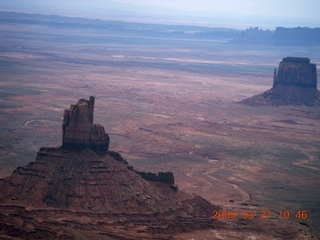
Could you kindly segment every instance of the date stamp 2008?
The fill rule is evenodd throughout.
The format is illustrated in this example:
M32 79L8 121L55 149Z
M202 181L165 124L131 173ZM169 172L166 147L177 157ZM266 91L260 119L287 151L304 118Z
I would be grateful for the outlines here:
M278 215L276 214L272 216L271 215L271 211L269 210L262 210L258 211L250 210L243 210L238 212L235 210L213 210L213 214L212 218L215 219L246 219L250 220L255 219L272 219L270 218L288 219L294 217L298 219L307 219L308 215L306 210L299 210L293 213L292 213L288 210L282 210L278 211Z

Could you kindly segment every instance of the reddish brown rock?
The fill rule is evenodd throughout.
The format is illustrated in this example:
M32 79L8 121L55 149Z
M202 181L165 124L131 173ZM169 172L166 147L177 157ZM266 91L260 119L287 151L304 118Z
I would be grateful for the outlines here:
M159 172L158 174L158 178L160 182L163 182L170 185L174 185L174 176L172 172Z
M150 181L154 181L157 182L157 181L165 183L169 185L174 185L174 176L172 172L159 172L158 175L154 173L150 172L137 172L137 174L138 174L143 178Z
M165 211L169 208L180 208L179 200L167 198L164 194L164 192L169 195L175 194L168 185L158 182L147 181L134 171L128 170L127 164L114 159L109 155L100 155L88 148L78 151L67 151L56 148L41 148L37 155L36 161L31 163L25 167L20 167L15 170L11 176L3 180L0 184L3 188L0 197L1 201L10 203L14 200L17 203L27 206L34 204L44 207L48 206L63 209L67 209L77 211L102 212L135 212L148 213L160 211Z
M273 88L280 84L285 85L292 85L302 87L306 87L317 88L317 73L316 64L311 64L309 58L286 57L280 62L279 67L278 73L274 79Z
M286 57L280 62L278 72L275 68L274 75L273 88L263 93L242 101L240 102L252 106L265 106L270 105L274 106L287 105L305 105L309 106L320 105L320 93L317 89L317 71L316 64L310 63L310 59L308 58Z
M108 151L109 141L109 136L105 132L104 127L98 124L93 124L94 102L96 101L92 95L89 100L84 99L80 99L76 105L71 105L69 110L65 110L64 115L62 127L63 131L63 141L62 148L67 149L82 149L88 147L95 151L100 153L104 153Z
M181 191L175 186L173 173L169 172L156 174L150 173L140 174L123 159L119 153L110 151L105 154L96 154L107 151L109 140L102 126L93 124L94 97L88 100L80 99L78 103L65 112L63 123L63 143L62 148L41 148L37 155L35 162L31 162L26 166L17 168L11 176L0 180L0 236L12 237L20 239L98 239L102 236L113 239L172 239L172 235L183 232L214 228L217 224L212 219L212 211L220 208L200 197Z
M173 174L166 173L163 177L170 182L152 181L146 180L134 171L128 169L127 164L113 158L108 154L101 155L96 153L89 148L75 151L56 148L41 148L37 155L36 161L31 163L27 166L17 168L12 175L4 179L0 179L0 211L5 214L0 216L0 227L3 223L3 228L0 232L11 237L14 229L18 240L29 234L34 237L35 226L38 232L44 231L41 237L45 239L49 232L55 236L51 239L57 239L64 234L73 239L77 239L77 235L71 235L76 231L88 231L114 237L118 239L165 239L171 239L172 234L203 229L213 228L215 223L212 219L212 211L220 208L197 196L180 191L174 186L167 184L173 182ZM134 237L130 238L131 233Z

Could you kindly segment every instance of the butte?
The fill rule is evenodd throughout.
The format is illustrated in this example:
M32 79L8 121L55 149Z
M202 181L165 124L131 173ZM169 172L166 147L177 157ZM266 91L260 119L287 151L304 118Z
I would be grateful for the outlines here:
M36 160L23 167L18 167L11 176L0 180L0 237L5 235L7 239L171 239L174 234L203 229L210 229L218 225L212 219L212 211L219 208L213 205L201 197L180 191L174 183L174 175L170 172L154 173L138 172L123 159L119 153L109 151L109 137L103 126L93 123L94 104L95 98L91 96L89 100L80 99L76 105L71 105L70 110L65 110L62 127L63 131L62 146L55 148L42 147L37 154Z
M240 102L252 106L268 106L295 105L320 106L320 93L317 89L317 71L316 64L310 63L310 58L286 57L279 63L278 73L276 68L274 74L273 87L267 91L263 93L244 100Z

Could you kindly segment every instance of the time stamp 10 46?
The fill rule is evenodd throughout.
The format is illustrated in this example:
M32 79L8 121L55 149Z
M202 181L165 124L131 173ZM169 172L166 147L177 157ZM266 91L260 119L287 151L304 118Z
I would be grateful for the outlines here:
M242 210L238 211L234 210L213 210L213 214L212 218L215 219L249 219L247 220L256 219L268 219L275 218L284 219L288 219L293 217L299 219L306 219L308 218L308 214L306 210L299 210L295 212L291 212L288 210L281 210L277 212L279 213L272 213L272 218L271 215L271 211L269 210L262 210L258 211L250 210Z

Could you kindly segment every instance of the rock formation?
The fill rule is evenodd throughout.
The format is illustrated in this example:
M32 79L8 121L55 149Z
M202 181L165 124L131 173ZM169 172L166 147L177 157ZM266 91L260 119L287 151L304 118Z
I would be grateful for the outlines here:
M169 204L172 208L180 206L175 200L166 198L161 191L165 190L170 196L171 189L170 186L174 184L173 173L158 173L162 178L153 173L147 173L155 177L155 179L143 177L127 164L111 157L110 155L100 155L88 148L78 151L67 152L61 149L43 147L39 151L35 162L31 162L28 166L17 168L10 177L3 181L7 187L2 191L0 199L14 200L27 205L34 204L44 207L48 206L63 209L68 209L76 211L105 212L135 212L147 213L161 211L165 211ZM157 191L154 190L155 186L159 188Z
M157 181L165 183L170 185L174 185L174 176L172 172L159 172L157 176L155 173L147 172L136 172L143 178L147 180L153 181L157 182Z
M320 28L315 28L301 27L291 28L277 27L274 33L273 38L273 42L275 45L282 46L319 46L320 44Z
M63 122L63 143L61 148L41 148L37 154L36 160L23 167L17 168L11 176L0 180L0 236L6 236L18 239L99 239L103 236L107 239L166 239L172 239L172 235L183 232L211 228L215 225L212 219L212 211L220 208L199 197L179 191L174 184L174 175L170 172L151 173L139 172L132 167L119 153L108 151L109 138L102 126L93 124L94 98L90 96L90 100L80 99L76 105L71 105L70 110L65 111Z
M93 116L95 99L92 95L89 100L80 99L76 105L71 105L69 110L66 109L64 113L62 129L63 129L63 139L62 148L69 149L82 149L88 147L95 151L99 153L104 153L108 151L109 141L109 136L105 132L104 127L98 124L93 124Z
M300 87L304 87L317 88L317 73L316 64L311 64L309 58L305 58L286 57L279 65L279 69L278 74L275 73L273 87L274 89L278 85L291 85Z
M320 28L297 27L293 28L277 27L275 31L265 30L260 29L256 27L254 28L250 27L248 29L241 31L241 35L239 35L235 38L229 41L229 43L234 44L263 44L281 46L320 46Z
M278 73L275 68L274 75L273 85L272 89L248 99L243 100L242 103L255 106L264 105L280 106L281 105L303 105L312 106L320 104L320 94L317 88L317 71L316 64L310 63L310 58L286 57L279 63Z

